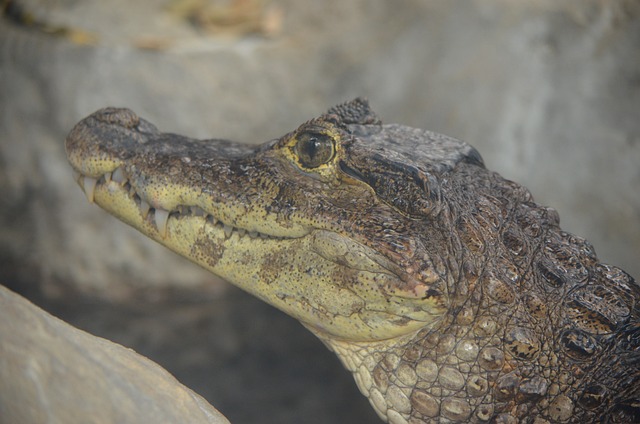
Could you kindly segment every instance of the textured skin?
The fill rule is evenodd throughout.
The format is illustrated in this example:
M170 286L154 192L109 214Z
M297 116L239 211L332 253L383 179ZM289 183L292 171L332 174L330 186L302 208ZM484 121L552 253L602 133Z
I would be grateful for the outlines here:
M382 125L365 101L360 99L338 106L280 139L254 148L225 141L205 142L162 133L126 109L105 109L78 123L66 141L68 156L90 199L147 235L299 319L337 353L381 418L392 423L441 422L621 422L640 422L640 289L634 279L618 268L600 263L588 241L560 230L557 211L536 204L526 189L486 169L479 154L464 142L430 132L397 125ZM164 210L172 212L165 227L155 215ZM103 177L116 171L124 175L117 183ZM152 207L147 214L141 200Z

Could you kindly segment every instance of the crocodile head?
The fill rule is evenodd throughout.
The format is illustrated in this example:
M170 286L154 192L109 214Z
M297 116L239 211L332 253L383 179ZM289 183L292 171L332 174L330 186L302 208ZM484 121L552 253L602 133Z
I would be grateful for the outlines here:
M431 249L441 245L442 234L425 232L425 221L437 221L441 206L441 196L435 175L461 161L482 162L475 150L462 142L430 132L394 125L382 125L363 99L358 99L334 108L279 139L254 146L222 140L195 140L162 132L127 109L104 108L83 120L72 130L66 142L67 154L88 199L162 244L300 320L317 333L350 340L378 340L408 334L437 320L449 306L442 263Z

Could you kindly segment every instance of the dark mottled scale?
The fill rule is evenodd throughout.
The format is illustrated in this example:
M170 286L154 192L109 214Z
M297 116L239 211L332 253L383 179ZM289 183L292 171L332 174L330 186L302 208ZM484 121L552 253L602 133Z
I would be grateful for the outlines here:
M515 200L518 203L531 202L533 201L533 197L528 189L523 186L516 183L512 181L506 179L499 177L494 180L495 184L494 188L502 197Z
M482 286L485 293L494 300L503 304L510 304L514 302L516 297L513 289L511 285L498 278L492 273L488 273L482 277Z
M498 400L505 401L510 399L515 398L520 382L520 377L514 372L503 375L496 382L495 391L495 395Z
M541 277L545 281L552 287L557 288L563 287L567 282L566 277L563 272L557 268L555 263L551 259L547 258L542 258L537 264L537 270Z
M564 240L559 233L554 232L550 234L545 238L543 251L543 255L538 262L537 267L540 274L552 287L559 287L566 285L574 286L587 281L589 277L589 271L583 264L578 249Z
M637 283L628 273L617 267L606 264L599 264L597 268L598 272L605 277L605 279L616 285L622 285L626 286L631 285L635 285L636 288L640 288Z
M594 246L590 242L583 238L564 231L560 231L560 236L564 239L567 244L571 245L575 249L577 253L582 259L585 264L593 265L597 264L597 258Z
M629 310L633 310L636 308L638 295L640 294L640 287L637 282L629 274L617 267L605 264L599 264L596 268L596 276L597 280L600 284L605 285L619 296Z
M504 345L507 352L511 354L515 358L530 361L537 357L540 351L540 341L534 332L528 328L518 327L514 327L507 331L504 338Z
M481 350L478 358L478 362L481 367L486 370L492 371L499 370L503 365L505 357L503 351L495 347L486 347Z
M457 228L459 237L466 247L476 254L481 254L484 250L485 244L480 232L477 228L477 224L473 223L471 218L461 217L458 221Z
M539 297L533 293L527 293L523 298L523 302L530 316L537 321L542 321L547 318L549 313L547 304Z
M559 223L559 216L556 210L552 208L539 205L533 202L524 202L520 204L519 209L520 222L527 222L525 217L530 217L529 219L544 226L557 226Z
M496 260L496 266L497 270L496 274L500 278L514 286L520 279L521 273L517 266L511 260L506 258L500 255Z
M531 400L538 399L545 395L549 387L548 381L542 377L538 376L534 376L533 378L523 381L518 388L518 398L521 400Z
M569 297L574 305L578 305L586 310L594 312L613 330L625 322L629 317L631 312L624 300L613 291L602 285L589 285L580 288L572 292Z
M556 209L549 207L542 207L540 208L544 210L544 214L547 221L550 225L558 226L560 223L560 218L559 214Z
M479 268L474 262L470 261L464 261L462 265L463 267L463 272L465 277L471 282L472 282L476 281L480 273L480 269Z
M617 424L638 423L640 422L640 407L637 402L632 401L629 403L618 403L614 406L609 414L608 413L609 422Z
M561 345L565 353L570 357L578 361L583 361L588 359L599 352L599 346L594 336L579 329L570 329L563 332L560 338Z
M574 284L585 282L589 277L589 271L583 264L578 256L573 255L568 257L566 261L560 264L566 274L573 280Z
M633 352L625 359L625 363L631 366L640 367L640 351L638 347L640 344L640 323L633 322L635 323L628 325L624 327L625 332L623 336L618 339L618 346L621 351L628 352Z
M587 409L593 409L599 407L605 401L607 394L607 388L600 384L592 384L585 389L579 399L580 405Z
M538 238L543 232L544 219L538 214L539 209L535 203L532 207L530 203L524 203L520 205L516 218L516 222L520 227L525 235L531 238Z
M478 198L478 200L474 203L474 209L471 213L481 227L485 230L485 234L495 233L501 226L507 213L502 206L502 203L497 199L489 196Z
M615 330L615 325L596 311L593 310L581 303L574 300L575 301L568 302L565 306L567 310L567 316L572 319L573 325L587 332L594 334L608 334Z
M516 259L524 257L528 252L527 244L524 237L517 228L511 226L505 229L502 234L502 241L505 247Z

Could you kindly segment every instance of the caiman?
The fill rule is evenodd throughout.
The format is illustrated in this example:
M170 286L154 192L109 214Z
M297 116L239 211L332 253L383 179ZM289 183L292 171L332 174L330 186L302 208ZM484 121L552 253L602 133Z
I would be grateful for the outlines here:
M535 203L529 190L485 168L480 154L467 143L440 134L395 124L383 124L364 99L357 99L335 107L280 138L255 146L222 140L198 140L163 132L128 109L105 108L77 123L65 142L68 158L88 199L158 242L296 318L338 355L379 416L390 423L498 422L503 423L640 423L640 286L623 269L600 263L590 242L561 230L557 211Z

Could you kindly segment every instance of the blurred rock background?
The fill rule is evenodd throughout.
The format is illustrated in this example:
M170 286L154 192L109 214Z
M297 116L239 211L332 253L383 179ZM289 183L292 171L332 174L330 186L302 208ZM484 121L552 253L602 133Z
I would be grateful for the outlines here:
M64 154L63 139L78 120L103 106L127 106L162 129L195 137L229 138L254 143L278 137L337 103L365 95L383 120L421 127L464 139L478 148L490 168L528 187L538 201L559 210L564 229L590 239L602 259L640 277L640 2L636 0L428 0L386 1L202 0L80 1L6 0L0 26L0 281L73 324L133 348L159 362L186 384L207 398L234 422L376 422L373 413L335 357L294 321L229 286L150 241L87 202L73 180Z

